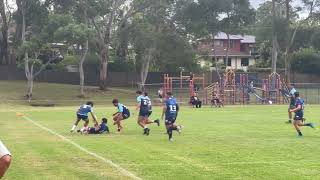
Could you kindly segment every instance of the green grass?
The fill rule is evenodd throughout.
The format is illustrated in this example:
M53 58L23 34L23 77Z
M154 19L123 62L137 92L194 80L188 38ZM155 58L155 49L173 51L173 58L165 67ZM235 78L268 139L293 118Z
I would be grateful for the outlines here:
M119 98L126 103L133 103L134 101L135 91L131 88L110 88L106 91L102 91L95 87L87 86L85 89L86 98L78 98L79 92L79 85L70 85L50 83L41 83L35 82L33 93L33 102L37 103L50 102L54 103L58 106L78 105L86 101L91 100L95 101L98 104L110 104L113 98ZM21 105L23 106L28 104L24 96L26 93L26 82L22 81L0 81L0 98L2 102L0 104L13 105L11 106Z
M21 112L38 123L53 130L93 152L120 165L127 170L144 179L265 179L320 179L319 147L320 135L318 131L303 127L304 138L297 138L294 130L291 126L284 123L286 119L286 106L260 106L234 107L230 106L223 109L204 108L199 110L186 107L182 108L178 122L186 126L182 135L174 134L175 142L168 142L164 127L151 127L152 131L149 137L142 136L142 131L136 124L136 117L133 117L125 122L125 129L123 134L115 134L115 128L111 126L112 133L108 135L83 136L83 135L68 133L74 118L74 111L77 107L1 109L0 114L1 118L0 123L1 128L0 137L10 149L13 155L13 163L5 179L128 179L109 165L93 157L86 154L67 142L39 128L21 117L16 117L16 112ZM317 112L320 106L307 106L306 110L307 118L319 124ZM105 116L110 118L115 109L107 107L97 107L96 112L99 117ZM156 108L153 117L160 117L160 108Z
M228 106L222 109L217 109L206 107L197 110L183 105L177 122L185 126L182 135L174 134L174 142L169 142L162 122L160 127L151 126L151 135L147 137L142 135L142 131L136 123L136 114L124 122L125 128L122 134L115 133L115 127L110 125L112 133L108 135L96 135L88 136L68 133L75 118L75 112L79 104L91 98L96 102L95 111L99 118L106 117L111 121L111 116L116 110L110 106L110 100L114 97L118 97L131 105L134 101L134 94L125 89L114 89L104 92L91 87L87 89L88 97L84 99L77 99L78 86L37 83L34 91L36 100L54 100L58 106L50 108L31 107L23 100L24 84L20 82L14 82L0 81L0 137L13 154L13 163L4 179L9 180L14 179L53 179L130 179L105 162L87 154L68 142L36 126L22 117L16 117L17 112L22 113L36 122L60 134L96 154L110 160L143 179L153 180L234 179L320 179L320 136L319 131L308 128L303 128L304 138L298 138L292 126L284 123L287 119L287 106ZM320 105L307 105L305 113L308 120L320 125L319 111ZM155 106L152 118L159 118L161 109ZM131 106L131 111L135 109Z

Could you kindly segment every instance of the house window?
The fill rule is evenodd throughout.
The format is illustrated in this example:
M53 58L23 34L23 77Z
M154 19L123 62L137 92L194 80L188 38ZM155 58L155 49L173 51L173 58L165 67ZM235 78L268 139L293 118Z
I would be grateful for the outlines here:
M219 40L215 40L214 43L214 47L223 47L223 42Z
M230 40L230 48L233 48L231 49L235 48L235 41L234 40Z
M228 62L226 62L226 58L224 58L224 64L227 66L231 66L232 62L231 64L231 58L228 58Z
M249 65L249 58L241 58L241 66L244 67L250 66Z

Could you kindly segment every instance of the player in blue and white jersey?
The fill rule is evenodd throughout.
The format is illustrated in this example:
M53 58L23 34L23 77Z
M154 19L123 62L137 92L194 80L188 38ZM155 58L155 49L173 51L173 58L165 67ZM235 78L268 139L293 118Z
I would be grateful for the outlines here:
M159 119L152 121L149 118L152 113L152 105L151 100L148 96L148 93L146 92L142 93L141 91L137 91L137 96L138 94L137 101L137 106L136 110L139 111L138 122L139 126L143 128L144 132L144 135L149 135L150 131L150 129L148 126L148 124L156 123L159 127L160 125L160 121Z
M76 113L76 120L74 124L71 129L71 132L74 132L80 121L82 120L86 123L84 123L84 127L87 127L89 123L89 119L88 114L90 113L93 119L95 125L97 122L97 118L95 114L93 112L93 102L90 102L90 101L85 104L80 106Z
M115 107L117 107L117 112L114 114L113 115L114 125L118 125L117 126L118 133L119 131L120 133L123 128L121 124L121 120L122 121L129 118L130 116L130 112L128 108L124 105L120 103L118 99L114 99L112 102Z

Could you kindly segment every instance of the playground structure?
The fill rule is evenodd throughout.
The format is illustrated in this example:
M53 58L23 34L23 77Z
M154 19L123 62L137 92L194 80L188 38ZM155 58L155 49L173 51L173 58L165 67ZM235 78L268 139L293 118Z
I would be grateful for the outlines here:
M172 77L168 74L164 74L163 93L166 94L167 92L171 92L176 96L180 103L189 103L190 97L194 95L196 93L199 98L203 101L205 100L204 92L205 86L206 88L205 81L205 75L203 74L202 76L198 76L194 74L187 75L183 75L183 72L181 72L179 77Z
M239 104L249 104L253 102L253 98L256 98L255 102L258 104L267 104L271 103L276 104L283 104L288 102L288 97L286 96L288 89L281 77L278 73L273 73L268 76L268 78L259 81L258 83L256 79L251 79L248 74L237 74L232 70L228 69L224 74L223 79L219 82L214 83L205 88L206 100L204 101L207 105L213 98L219 98L225 104L232 104L230 105ZM255 84L261 86L256 88Z

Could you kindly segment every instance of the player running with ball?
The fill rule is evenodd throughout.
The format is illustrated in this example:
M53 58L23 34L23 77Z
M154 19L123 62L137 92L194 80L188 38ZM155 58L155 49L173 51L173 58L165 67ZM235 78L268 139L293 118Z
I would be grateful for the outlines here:
M296 92L294 93L295 99L295 107L294 109L290 109L290 112L294 112L295 113L294 122L293 124L297 132L299 137L302 137L303 135L300 129L300 127L305 126L312 127L310 128L315 128L314 124L312 123L304 123L304 102L300 97L298 92Z
M182 127L181 125L176 125L175 122L176 121L179 109L179 105L177 104L176 100L173 96L171 92L168 92L167 94L167 98L166 100L163 108L162 119L163 120L165 115L165 123L167 131L167 133L169 137L169 141L173 141L172 137L173 135L173 131L178 131L180 134Z

